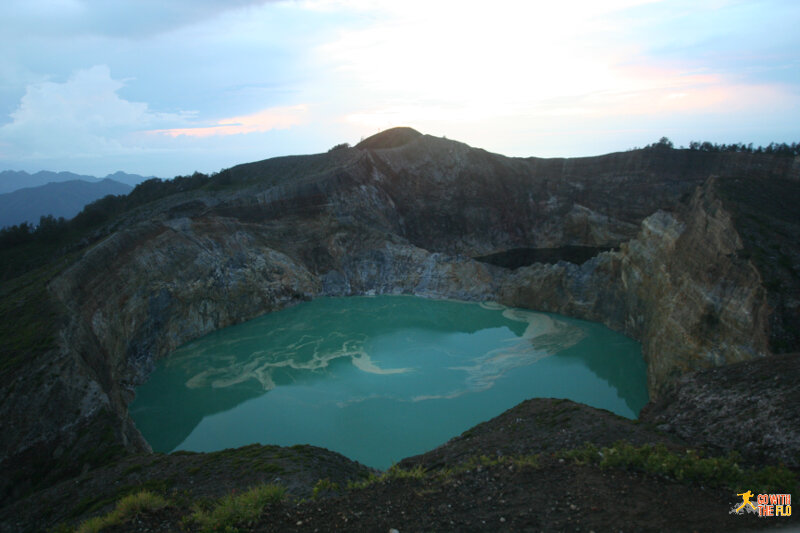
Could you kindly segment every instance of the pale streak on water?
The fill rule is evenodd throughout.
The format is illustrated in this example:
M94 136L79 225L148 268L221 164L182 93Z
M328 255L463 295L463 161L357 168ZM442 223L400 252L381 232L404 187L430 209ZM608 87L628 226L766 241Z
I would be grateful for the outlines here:
M533 311L505 307L494 302L476 303L425 300L406 295L317 300L220 331L181 347L159 367L151 381L169 385L145 383L131 407L132 416L156 450L189 449L203 451L258 442L286 445L307 442L330 448L378 468L431 447L531 396L569 397L631 417L647 402L643 360L637 344L599 325ZM160 398L169 392L170 400Z
M213 369L206 369L187 379L186 386L190 388L214 387L221 388L236 385L252 379L257 380L266 392L277 386L272 378L272 369L288 367L293 369L314 371L324 369L335 359L346 358L358 369L371 374L386 375L413 372L415 368L382 368L373 361L364 346L367 335L354 339L337 330L325 337L301 336L299 340L280 349L254 351L248 360L225 353L216 353L191 343L187 348L178 350L168 364L185 364L192 359L212 359L217 363ZM540 313L510 308L494 302L484 302L479 305L484 309L501 312L506 319L528 324L522 337L510 336L502 341L510 346L500 347L472 360L473 365L448 367L466 372L465 388L442 395L416 395L412 401L440 398L453 398L470 391L486 390L509 370L531 364L542 358L572 346L584 337L584 331ZM234 340L227 340L214 347L235 350L237 346L249 341L257 341L264 336L250 335ZM319 350L337 337L343 340L339 350ZM303 361L301 354L309 347L314 348L310 360ZM276 332L284 332L289 328L279 328Z

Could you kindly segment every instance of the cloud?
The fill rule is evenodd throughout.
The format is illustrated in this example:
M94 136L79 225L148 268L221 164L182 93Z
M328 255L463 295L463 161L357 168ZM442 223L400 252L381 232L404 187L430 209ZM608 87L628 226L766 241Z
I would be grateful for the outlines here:
M150 110L146 103L126 101L116 93L125 85L122 81L112 79L109 68L103 64L77 71L64 83L44 82L29 85L16 110L11 113L11 122L0 127L0 141L5 145L4 157L13 156L23 159L29 158L63 156L99 156L137 151L143 148L126 141L126 136L140 130L175 122L185 122L192 115L188 113L158 113Z
M486 118L514 114L551 97L572 95L608 88L615 82L608 66L629 50L623 45L597 46L593 40L597 31L597 18L609 12L645 2L628 1L606 2L572 2L565 5L532 3L524 4L499 1L499 5L435 3L424 9L414 9L415 4L397 3L392 17L360 30L343 33L337 40L319 48L319 55L333 64L336 74L351 80L383 107L438 107L437 115L445 115L450 119L460 110L464 117L475 116Z
M310 120L309 106L303 105L272 106L253 113L247 113L202 123L196 111L162 112L154 109L147 103L128 100L120 94L129 82L115 79L107 65L99 65L75 71L63 82L46 81L28 84L7 124L0 126L0 167L39 170L43 168L66 169L102 175L120 169L142 173L166 176L185 173L195 169L216 169L269 155L285 154L288 139L297 139L284 131L306 123ZM277 139L277 130L284 130Z
M286 129L306 122L307 105L297 105L295 106L275 107L262 110L256 113L240 116L222 119L218 121L212 126L202 126L166 129L153 130L147 133L160 134L175 137L181 136L198 137L222 136L253 133L261 133L276 129Z
M796 50L800 33L792 31L800 15L800 3L791 1L691 0L568 0L546 3L497 0L493 3L417 0L174 0L2 0L0 49L0 128L0 166L89 170L141 169L146 173L205 171L267 156L318 150L395 125L407 125L507 154L573 155L645 144L667 134L676 141L683 130L694 139L703 134L715 141L790 141L796 130L800 78ZM640 131L622 138L605 135L568 135L566 131ZM759 127L764 137L753 137Z
M668 9L670 3L641 0L618 0L611 2L573 1L543 6L539 3L518 4L500 0L494 5L437 3L423 10L412 0L386 8L393 15L364 28L347 32L318 49L319 55L332 63L335 81L362 89L342 116L343 122L370 129L412 124L423 129L449 124L455 130L463 125L499 121L536 122L545 117L618 117L633 116L663 118L677 114L698 114L754 110L772 102L787 106L795 97L789 87L741 79L734 74L703 64L690 53L680 61L653 56L651 49L675 45L674 40L687 40L670 32L671 26L651 17ZM700 21L738 5L734 2L696 5L680 4L682 16L700 11ZM629 28L645 24L651 31L646 38ZM702 37L713 38L714 25ZM313 4L318 8L330 4L321 0ZM355 8L368 9L360 2L354 1Z

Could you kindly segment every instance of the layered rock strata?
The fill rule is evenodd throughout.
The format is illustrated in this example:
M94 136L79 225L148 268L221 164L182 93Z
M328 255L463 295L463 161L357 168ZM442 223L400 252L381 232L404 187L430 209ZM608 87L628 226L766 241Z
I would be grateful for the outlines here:
M642 341L643 353L648 365L648 387L654 398L676 376L688 371L760 357L768 353L767 323L769 311L758 271L750 262L739 258L735 252L743 247L735 228L715 192L715 180L711 179L696 190L689 202L672 213L658 211L644 220L637 238L622 244L619 251L602 253L581 265L568 263L540 264L518 269L507 278L500 292L500 301L513 306L530 307L598 321Z

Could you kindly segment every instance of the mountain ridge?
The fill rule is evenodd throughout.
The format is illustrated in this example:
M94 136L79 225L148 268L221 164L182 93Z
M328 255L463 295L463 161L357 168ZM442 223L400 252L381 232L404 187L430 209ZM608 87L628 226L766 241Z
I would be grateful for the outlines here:
M4 170L0 172L0 194L12 192L23 188L36 187L50 183L80 180L92 183L96 183L106 179L111 179L115 181L132 187L155 176L144 177L137 174L130 174L120 170L102 177L81 174L65 171L58 172L43 170L32 173L26 171Z
M96 182L88 182L80 179L57 182L52 182L39 186L22 188L11 192L0 194L0 228L19 224L26 222L32 225L38 224L40 217L50 215L56 218L63 217L67 219L74 217L89 203L105 196L126 194L131 191L132 187L109 178L105 178Z

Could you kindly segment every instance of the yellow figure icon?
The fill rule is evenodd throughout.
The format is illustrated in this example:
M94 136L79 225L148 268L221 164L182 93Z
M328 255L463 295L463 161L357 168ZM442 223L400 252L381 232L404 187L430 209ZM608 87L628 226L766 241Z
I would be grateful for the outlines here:
M756 507L749 500L754 496L750 490L746 491L748 492L736 494L743 497L743 502L736 510L737 514L741 510L747 505L750 505L753 509L757 511Z

